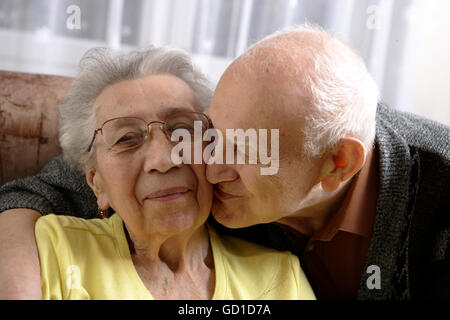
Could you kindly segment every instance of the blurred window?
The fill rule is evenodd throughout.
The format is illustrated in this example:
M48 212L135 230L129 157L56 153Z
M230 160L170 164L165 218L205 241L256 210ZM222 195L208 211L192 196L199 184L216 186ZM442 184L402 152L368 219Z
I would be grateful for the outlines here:
M165 45L184 49L192 55L194 61L213 82L217 82L225 68L250 45L271 33L286 26L308 22L319 25L344 39L362 56L380 89L382 100L394 107L424 115L450 125L450 92L448 88L450 75L449 44L444 35L450 32L450 23L446 16L450 9L450 1L446 0L212 0L16 0L0 0L0 69L37 73L75 75L78 62L85 51L94 46L106 46L118 50L124 50L151 45L161 46Z

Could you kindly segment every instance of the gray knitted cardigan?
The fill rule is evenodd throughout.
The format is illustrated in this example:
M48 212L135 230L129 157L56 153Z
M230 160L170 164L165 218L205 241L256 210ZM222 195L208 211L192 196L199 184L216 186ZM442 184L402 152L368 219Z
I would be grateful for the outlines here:
M410 114L397 111L380 104L377 111L376 146L378 150L380 185L376 213L371 242L368 252L358 294L358 299L416 299L427 298L450 299L450 256L449 252L450 224L450 127ZM97 210L95 197L82 176L70 170L59 155L53 159L35 176L17 180L6 184L0 190L0 212L12 208L32 208L45 214L51 212L88 218L96 217ZM288 231L272 224L260 225L238 230L230 230L222 227L210 219L219 232L242 237L282 250L289 249L301 258L302 254ZM381 289L369 289L366 282L371 273L366 273L367 268L372 265L379 266L381 274Z

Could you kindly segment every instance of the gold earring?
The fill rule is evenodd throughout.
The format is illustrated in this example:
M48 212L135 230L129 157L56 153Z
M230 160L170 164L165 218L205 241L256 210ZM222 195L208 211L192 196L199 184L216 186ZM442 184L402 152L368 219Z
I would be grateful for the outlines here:
M104 210L100 208L98 208L97 215L101 218L99 219L103 219L107 217L108 217L108 210Z

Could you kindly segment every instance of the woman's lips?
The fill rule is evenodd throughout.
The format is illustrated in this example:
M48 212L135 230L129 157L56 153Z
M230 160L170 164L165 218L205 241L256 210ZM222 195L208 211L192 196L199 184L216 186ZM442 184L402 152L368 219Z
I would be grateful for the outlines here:
M162 201L168 201L176 199L181 197L191 190L190 189L185 187L175 187L166 189L162 190L159 190L150 194L146 196L145 200Z
M214 187L214 192L215 196L221 200L225 200L239 197L225 192L220 189L221 188L216 185Z

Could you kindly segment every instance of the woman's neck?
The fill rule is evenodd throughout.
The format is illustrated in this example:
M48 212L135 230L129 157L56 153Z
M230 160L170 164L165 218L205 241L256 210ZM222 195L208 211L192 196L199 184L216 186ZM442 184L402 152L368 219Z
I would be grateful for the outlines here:
M143 282L154 298L161 299L211 299L215 285L214 265L212 252L209 240L208 230L205 224L193 230L189 230L180 234L166 237L162 236L153 236L146 239L139 239L131 234L129 234L129 242L132 259L136 269ZM184 288L182 291L178 288Z
M190 268L198 266L199 261L203 262L207 258L210 248L208 231L206 225L203 225L194 229L187 230L181 233L174 235L152 235L145 238L140 238L128 232L130 250L133 256L138 257L140 261L145 262L146 265L150 266L156 263L165 263L171 270L176 271L185 268Z

